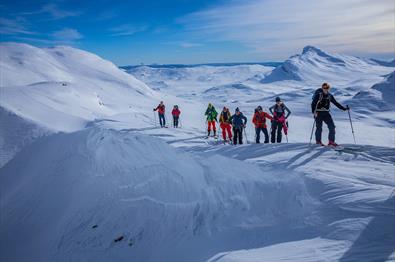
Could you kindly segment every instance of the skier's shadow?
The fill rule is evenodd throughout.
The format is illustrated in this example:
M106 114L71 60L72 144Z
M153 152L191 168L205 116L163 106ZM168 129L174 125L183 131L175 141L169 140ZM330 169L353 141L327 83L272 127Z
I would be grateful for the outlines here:
M306 164L315 159L322 154L327 151L324 148L319 150L315 153L308 157L304 160L298 164L295 164L295 161L296 162L303 157L312 152L311 148L308 148L308 149L294 156L286 162L286 166L284 166L288 169L290 168L295 169Z
M383 211L386 211L372 218L372 219L366 227L348 250L343 255L338 261L340 262L363 261L387 261L389 257L395 250L395 214L394 210L395 206L395 194L383 203L382 202Z

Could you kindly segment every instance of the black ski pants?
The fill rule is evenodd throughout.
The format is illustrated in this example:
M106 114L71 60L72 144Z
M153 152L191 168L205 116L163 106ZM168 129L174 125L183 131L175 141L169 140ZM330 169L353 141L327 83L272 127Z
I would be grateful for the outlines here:
M268 143L269 141L269 136L266 126L265 128L263 127L257 127L255 128L256 134L256 143L260 143L260 133L263 132L265 137L264 143Z
M322 135L322 131L323 121L328 126L329 132L328 137L329 141L335 141L335 125L333 120L329 112L323 111L319 111L321 112L317 112L317 116L315 120L316 122L316 130L315 135L316 141L320 141L321 143Z
M234 133L233 140L233 144L236 145L238 141L239 144L243 144L243 128L241 127L233 127L233 135Z
M280 122L275 120L272 120L271 125L271 143L275 143L276 141L276 134L277 136L277 143L281 143L282 137L282 133L283 123Z
M176 129L178 126L179 120L179 116L174 116L173 114L173 125Z

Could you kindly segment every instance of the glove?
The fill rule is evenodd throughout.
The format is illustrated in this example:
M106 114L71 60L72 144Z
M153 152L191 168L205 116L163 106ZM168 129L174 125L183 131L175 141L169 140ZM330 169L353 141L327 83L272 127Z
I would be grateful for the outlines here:
M155 111L155 108L152 110Z
M346 105L346 110L350 110L350 109L349 105Z

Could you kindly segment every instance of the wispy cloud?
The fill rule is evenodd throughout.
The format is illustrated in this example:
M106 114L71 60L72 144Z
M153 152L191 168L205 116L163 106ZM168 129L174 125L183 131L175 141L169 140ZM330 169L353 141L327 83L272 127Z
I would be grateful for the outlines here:
M69 17L73 17L81 15L83 13L80 11L75 11L67 10L63 9L56 4L52 3L50 3L42 6L38 11L28 12L23 12L18 15L37 15L44 14L49 15L50 19L52 19L56 20L65 18Z
M78 40L83 38L82 34L75 29L69 28L63 28L62 30L56 31L52 33L53 38L58 41L73 41Z
M14 19L9 19L0 17L0 34L8 35L12 35L23 34L28 35L35 34L35 32L30 30L25 19L21 17L17 17Z
M199 43L192 42L186 41L172 41L170 42L166 42L163 44L169 45L173 45L178 46L182 48L190 48L203 46L203 44Z
M320 1L312 0L299 1L287 0L267 0L245 1L237 0L187 15L177 20L184 26L187 34L198 40L213 41L233 41L246 45L256 52L264 56L271 57L279 56L293 52L308 44L318 45L324 48L328 47L333 51L346 51L376 49L384 52L393 51L394 35L394 0L375 1L357 0L324 0Z
M109 29L109 30L111 33L112 31L111 36L130 36L136 34L136 33L145 31L149 28L147 27L149 26L143 25L138 26L130 24L122 24L124 25L117 26Z

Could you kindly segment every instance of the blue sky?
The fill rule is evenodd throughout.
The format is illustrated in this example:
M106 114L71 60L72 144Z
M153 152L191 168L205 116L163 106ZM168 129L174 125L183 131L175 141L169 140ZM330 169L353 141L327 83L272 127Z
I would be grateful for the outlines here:
M120 65L147 63L190 63L280 61L300 52L305 45L314 45L328 52L337 52L366 57L373 57L387 60L395 57L395 0L323 0L319 1L313 0L220 0L116 1L101 0L89 1L13 1L3 0L0 4L0 27L1 41L12 41L29 43L38 46L69 45L93 52Z

